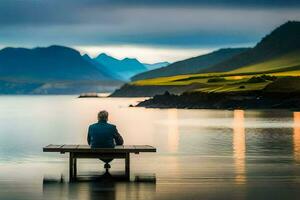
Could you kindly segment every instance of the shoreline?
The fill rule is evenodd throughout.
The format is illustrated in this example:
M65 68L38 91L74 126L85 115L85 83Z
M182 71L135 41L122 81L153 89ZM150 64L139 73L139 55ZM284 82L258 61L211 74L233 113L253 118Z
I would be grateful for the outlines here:
M162 95L156 95L153 97L144 101L138 103L135 107L155 108L166 109L174 108L185 109L208 109L225 110L244 109L267 110L271 109L282 110L291 110L295 111L300 110L300 93L283 93L285 92L277 93L273 92L273 93L261 91L257 92L237 93L208 93L198 92L188 93L184 93L180 95L171 94L167 92Z

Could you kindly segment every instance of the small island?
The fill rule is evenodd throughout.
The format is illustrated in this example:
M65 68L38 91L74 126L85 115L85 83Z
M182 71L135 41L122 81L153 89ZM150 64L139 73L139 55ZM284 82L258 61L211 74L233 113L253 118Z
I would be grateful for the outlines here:
M99 98L102 96L98 95L98 93L83 93L79 95L78 98Z

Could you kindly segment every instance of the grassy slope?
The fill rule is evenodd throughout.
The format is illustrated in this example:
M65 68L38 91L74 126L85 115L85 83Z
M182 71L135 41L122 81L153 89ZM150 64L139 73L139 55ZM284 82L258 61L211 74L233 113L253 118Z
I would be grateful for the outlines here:
M214 92L229 92L238 91L261 90L271 82L253 83L246 83L251 77L260 75L264 74L273 75L281 77L288 76L300 76L300 51L295 51L297 52L290 53L258 64L247 66L228 72L213 73L193 74L173 76L142 80L130 83L132 84L141 86L146 85L187 85L195 83L200 83L205 84L200 87L195 91ZM208 80L217 77L222 77L226 80L212 83L208 83ZM243 86L243 88L239 87Z
M249 72L258 72L272 70L282 69L299 65L300 63L300 51L296 51L296 52L289 53L282 56L278 57L274 59L268 60L261 63L256 64L244 67L232 71L230 71L234 73Z
M169 65L165 67L152 70L138 74L132 77L131 80L135 80L133 81L147 79L158 77L165 77L178 75L189 74L193 74L203 72L203 70L206 70L211 67L219 63L229 59L242 53L250 49L248 48L229 48L225 49L220 49L204 55L194 57L176 62Z

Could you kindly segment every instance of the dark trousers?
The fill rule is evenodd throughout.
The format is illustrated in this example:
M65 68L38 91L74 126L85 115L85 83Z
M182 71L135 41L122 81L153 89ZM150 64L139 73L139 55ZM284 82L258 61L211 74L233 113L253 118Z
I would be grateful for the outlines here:
M113 159L99 159L102 161L106 163L110 163Z

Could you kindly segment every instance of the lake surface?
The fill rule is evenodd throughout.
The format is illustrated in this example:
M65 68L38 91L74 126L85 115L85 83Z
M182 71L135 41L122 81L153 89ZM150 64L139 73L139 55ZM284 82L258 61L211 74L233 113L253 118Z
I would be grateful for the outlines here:
M236 110L232 111L216 110L190 110L129 108L129 104L134 104L144 99L132 98L115 98L79 99L74 96L0 96L0 200L15 199L128 199L264 199L300 199L300 112L294 112L281 110L261 111L250 111ZM103 109L109 110L110 116L110 122L116 124L119 131L123 136L126 144L149 144L157 147L158 153L133 155L131 165L131 182L113 181L84 181L76 183L68 183L68 155L53 153L42 153L42 147L49 144L86 144L86 137L88 125L96 121L97 112ZM103 173L103 164L98 160L79 160L78 175L84 177L90 177L97 176ZM114 160L112 164L111 174L119 174L123 172L124 166L123 160ZM139 181L134 181L136 177L140 177Z

